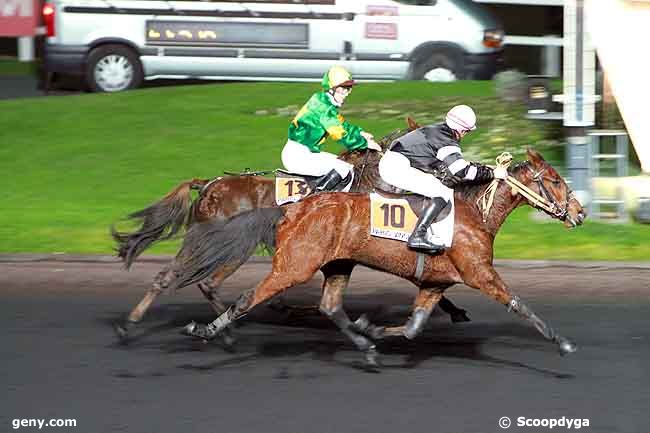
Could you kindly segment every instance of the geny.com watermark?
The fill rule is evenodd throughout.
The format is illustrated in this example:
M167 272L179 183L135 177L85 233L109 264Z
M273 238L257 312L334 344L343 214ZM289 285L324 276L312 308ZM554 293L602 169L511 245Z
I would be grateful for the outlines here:
M515 425L518 427L543 427L551 429L558 427L569 429L579 429L590 426L590 419L570 418L565 417L557 418L527 418L522 416L517 418ZM503 429L508 429L513 425L512 420L508 417L503 416L499 419L498 424Z
M22 427L38 427L39 430L45 427L76 427L77 423L76 419L12 419L12 428L16 430Z

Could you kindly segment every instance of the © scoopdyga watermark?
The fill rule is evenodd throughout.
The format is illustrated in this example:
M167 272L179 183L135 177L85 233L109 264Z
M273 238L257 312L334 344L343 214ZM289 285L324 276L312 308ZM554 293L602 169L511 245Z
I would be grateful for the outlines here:
M44 427L51 427L55 428L60 427L76 427L77 423L76 419L12 419L12 428L16 430L22 427L36 427L40 430Z
M516 419L516 427L542 427L550 429L556 428L579 429L590 426L590 419L570 418L565 417L557 418L527 418L522 416ZM498 422L498 425L503 429L507 429L511 427L512 423L511 419L508 417L501 417Z

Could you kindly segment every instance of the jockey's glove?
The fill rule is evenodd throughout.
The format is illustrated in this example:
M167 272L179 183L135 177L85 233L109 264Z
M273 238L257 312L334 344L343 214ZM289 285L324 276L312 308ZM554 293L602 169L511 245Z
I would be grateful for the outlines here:
M493 171L494 178L504 180L508 177L508 173L506 168L504 167L496 167Z

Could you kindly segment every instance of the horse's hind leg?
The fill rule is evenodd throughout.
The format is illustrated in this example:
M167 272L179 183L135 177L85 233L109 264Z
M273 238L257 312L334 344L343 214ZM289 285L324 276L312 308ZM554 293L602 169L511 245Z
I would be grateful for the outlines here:
M305 282L311 278L321 264L318 260L311 260L311 263L298 263L289 256L278 258L276 253L271 273L253 289L247 290L237 299L236 303L212 322L205 326L192 322L183 329L184 334L205 339L212 339L235 321L246 315L252 308L282 292L291 286Z
M218 314L222 314L226 309L225 305L218 294L219 288L224 280L234 273L241 266L241 263L229 265L224 266L214 273L208 278L197 284L204 296L208 301L214 311Z
M220 269L207 279L199 283L198 286L204 296L208 301L214 311L219 315L223 314L227 308L221 299L218 294L219 288L222 282L235 272L241 265L241 263L234 265L227 265ZM223 330L221 335L225 345L230 346L235 343L235 338L232 333L232 329L228 327Z
M390 327L386 327L381 337L396 336L404 336L409 339L414 339L422 330L425 326L430 316L433 309L442 297L442 291L438 288L421 288L415 300L412 313L406 324L402 326Z
M123 322L114 325L115 332L122 341L128 341L129 333L142 319L144 315L148 310L153 302L165 289L173 277L173 267L175 262L172 262L156 275L152 287L147 290L142 300L136 305Z
M459 308L451 301L443 295L438 303L441 310L449 315L453 323L462 322L467 322L471 321L467 314L467 311L461 308Z
M578 349L575 344L566 338L561 336L550 326L532 311L532 309L517 296L511 294L507 287L493 267L489 265L486 265L479 269L471 269L463 278L466 284L471 287L476 288L488 296L507 307L508 311L512 311L528 321L547 339L557 344L561 355L574 352Z

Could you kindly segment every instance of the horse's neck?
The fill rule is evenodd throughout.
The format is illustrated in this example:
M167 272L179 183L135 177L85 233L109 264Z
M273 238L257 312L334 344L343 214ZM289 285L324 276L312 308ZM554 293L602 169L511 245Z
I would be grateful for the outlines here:
M516 208L524 203L522 196L519 194L513 194L510 186L507 185L505 181L500 181L499 185L495 194L494 201L487 218L485 225L490 233L495 236L507 218L512 212Z

